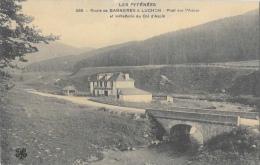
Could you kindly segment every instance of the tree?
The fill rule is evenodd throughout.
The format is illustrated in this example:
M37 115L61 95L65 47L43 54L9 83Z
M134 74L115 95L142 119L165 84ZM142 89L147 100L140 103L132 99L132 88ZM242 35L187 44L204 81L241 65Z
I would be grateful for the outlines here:
M3 70L7 67L20 69L18 66L14 66L11 62L17 58L19 58L19 61L26 62L28 61L24 57L25 54L33 53L38 51L37 47L33 46L35 43L39 43L43 42L48 44L48 41L54 41L60 38L54 35L44 36L40 33L42 31L33 26L29 24L33 21L33 17L22 14L22 7L21 2L27 0L0 0L0 77L10 77L12 76Z

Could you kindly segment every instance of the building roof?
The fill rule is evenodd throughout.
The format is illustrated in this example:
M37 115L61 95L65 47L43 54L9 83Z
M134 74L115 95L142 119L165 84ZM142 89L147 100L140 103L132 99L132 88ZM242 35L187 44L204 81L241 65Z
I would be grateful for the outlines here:
M115 73L113 76L112 75L108 81L135 81L133 79L129 77L129 78L130 79L126 80L125 74L124 74L120 72L119 73Z
M107 81L105 78L105 76L104 76L100 79L96 81L98 81L102 82Z
M62 89L63 90L75 90L77 89L73 86L67 86Z
M97 74L90 76L89 80L92 82L95 81L103 82L105 81L134 81L133 79L129 77L129 79L127 80L125 78L125 74L120 72L116 72L118 73L109 73L101 74ZM103 78L98 79L97 80L98 75L105 75L103 76L101 77ZM107 75L111 77L106 80L105 76Z
M119 90L119 94L124 95L152 95L151 93L135 88L119 88L120 92Z

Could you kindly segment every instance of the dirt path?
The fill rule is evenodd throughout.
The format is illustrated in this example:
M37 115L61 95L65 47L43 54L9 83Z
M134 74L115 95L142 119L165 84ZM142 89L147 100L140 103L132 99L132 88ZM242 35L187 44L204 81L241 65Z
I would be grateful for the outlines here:
M57 98L62 99L73 102L73 103L82 104L95 107L104 107L110 109L120 110L129 112L140 113L145 113L145 109L139 109L135 108L123 107L111 105L100 103L89 100L89 98L85 97L75 97L71 96L71 97L66 96L56 95L44 93L38 92L34 90L27 89L26 91L28 91L30 93L37 94L43 96L49 97L53 97Z
M71 96L71 97L66 96L56 95L44 93L38 92L34 90L28 89L25 91L31 92L29 93L37 94L43 96L49 97L53 97L57 98L62 99L73 102L74 103L82 104L95 107L105 107L109 109L121 110L124 111L136 113L145 113L145 109L140 109L127 107L123 107L111 105L100 103L88 100L90 99L86 97L75 97ZM240 123L241 125L252 126L259 126L260 122L259 120L255 120L249 119L241 118L241 122Z

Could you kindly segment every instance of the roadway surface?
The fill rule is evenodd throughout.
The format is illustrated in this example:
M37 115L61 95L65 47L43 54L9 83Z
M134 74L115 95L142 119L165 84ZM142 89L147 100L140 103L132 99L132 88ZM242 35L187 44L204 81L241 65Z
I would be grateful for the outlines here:
M61 99L75 103L80 104L82 104L94 107L104 107L108 109L111 109L124 111L138 113L145 113L145 109L132 108L128 107L124 107L112 105L101 103L96 102L89 100L91 98L85 97L79 97L69 96L55 95L46 93L42 93L34 90L29 89L25 90L30 93L36 94L47 97L54 97L60 99Z
M39 92L35 90L31 89L26 89L27 92L31 93L36 94L47 97L52 97L65 100L68 101L79 104L82 104L95 107L104 107L108 109L112 109L117 110L130 112L137 113L145 113L145 109L132 108L128 107L124 107L112 105L101 103L96 102L89 100L91 98L85 97L80 97L68 96L56 95L45 93ZM260 124L259 119L257 120L242 118L241 119L240 125L253 126L259 126Z

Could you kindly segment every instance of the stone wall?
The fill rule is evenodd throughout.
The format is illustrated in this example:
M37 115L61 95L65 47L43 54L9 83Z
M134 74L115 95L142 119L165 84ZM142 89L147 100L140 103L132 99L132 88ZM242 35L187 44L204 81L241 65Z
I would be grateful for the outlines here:
M216 114L223 115L236 116L240 116L240 118L256 119L257 115L258 116L260 115L256 112L249 112L233 111L221 111L206 109L187 108L177 107L172 107L171 111L172 109L173 111L188 112L201 113Z
M240 124L240 117L236 116L225 115L211 114L203 113L185 112L178 111L164 110L157 110L147 109L146 112L147 113L152 115L157 118L157 117L164 118L180 120L189 121L196 121L202 123L213 123L229 125L233 125L235 126Z

